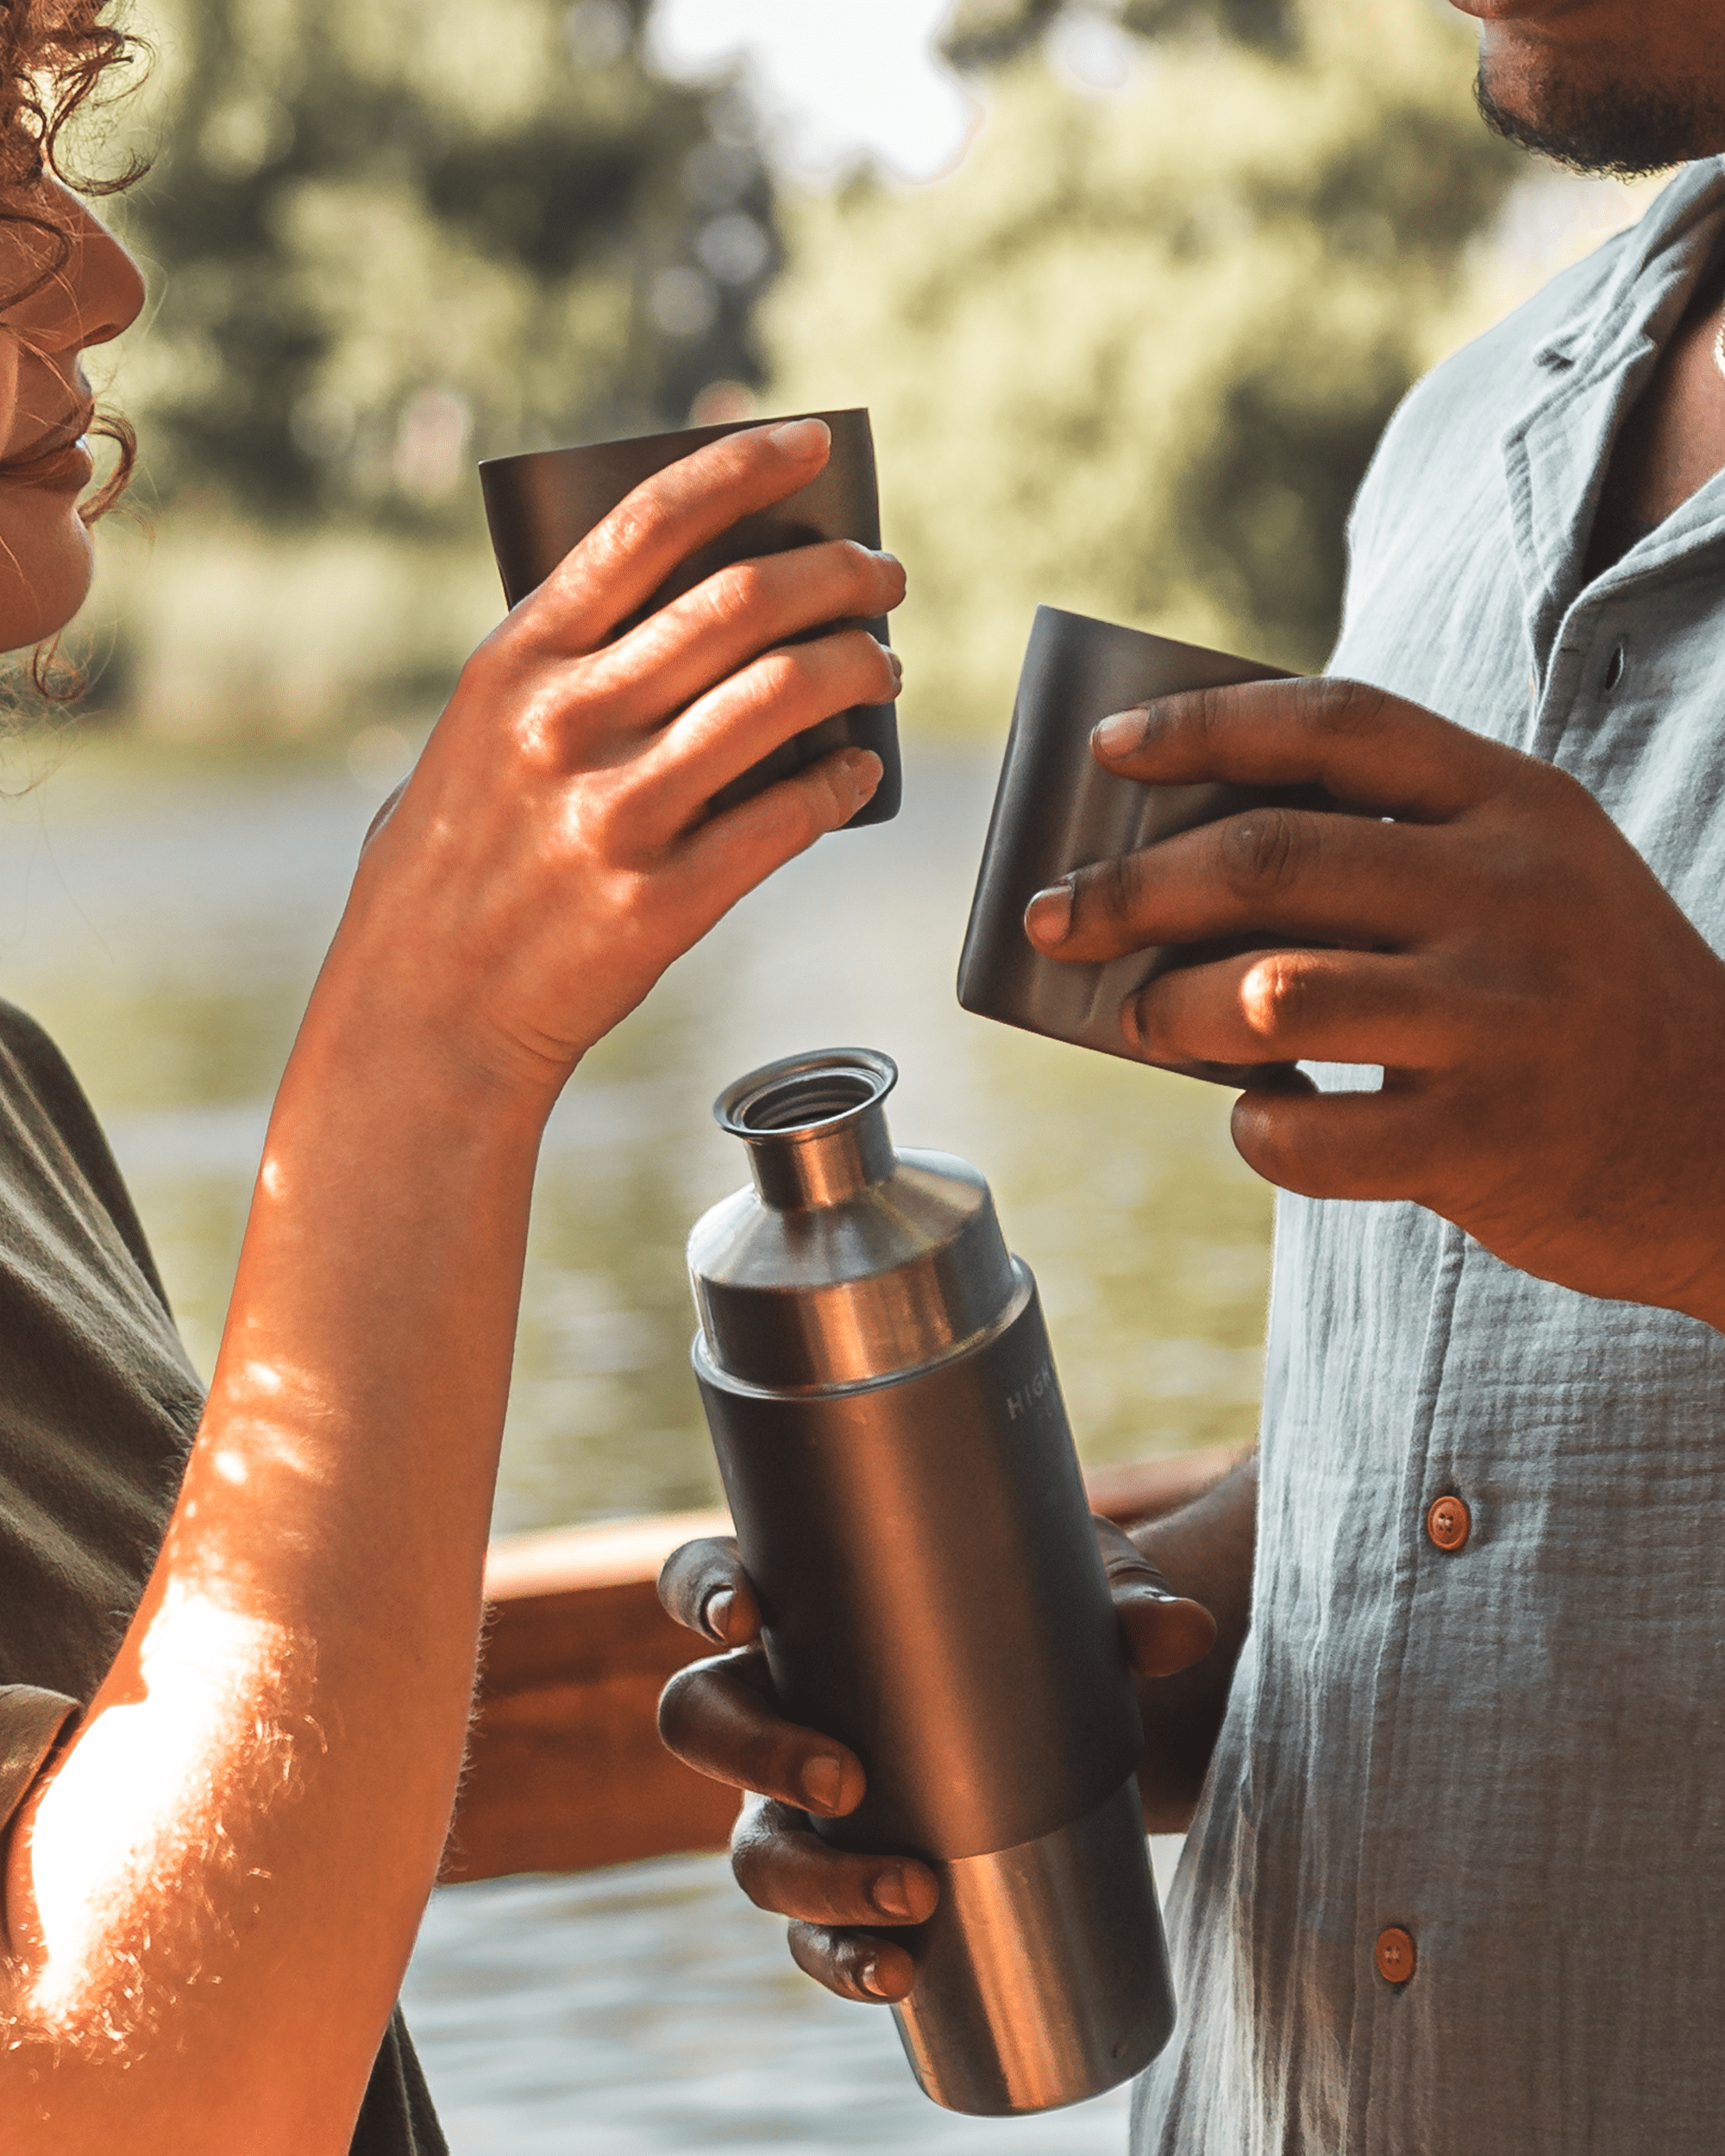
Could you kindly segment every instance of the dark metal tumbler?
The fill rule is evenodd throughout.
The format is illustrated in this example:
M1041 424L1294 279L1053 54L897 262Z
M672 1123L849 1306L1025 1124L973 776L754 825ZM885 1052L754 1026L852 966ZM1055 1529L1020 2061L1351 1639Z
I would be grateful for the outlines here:
M1102 718L1157 695L1288 677L1276 668L1050 607L1039 606L1022 667L1011 728L960 963L957 997L965 1010L1119 1056L1131 1055L1119 1022L1123 1002L1158 973L1208 954L1195 946L1149 948L1104 965L1068 964L1038 953L1025 934L1024 913L1031 897L1080 866L1122 856L1194 826L1291 795L1289 792L1214 784L1153 787L1120 778L1098 765L1088 748L1091 730ZM1206 1064L1193 1074L1238 1084L1245 1074Z
M949 2109L986 2115L1038 2110L1095 2095L1138 2072L1167 2040L1175 2010L1134 1776L1143 1734L1032 1275L1006 1249L986 1182L957 1157L893 1150L881 1106L898 1074L885 1055L843 1048L773 1062L729 1087L715 1113L748 1146L754 1183L711 1210L693 1231L688 1257L700 1322L693 1359L745 1564L762 1600L767 1657L784 1713L852 1746L869 1777L862 1807L816 1829L837 1846L927 1858L941 1879L939 1908L925 1926L892 1933L916 1958L914 1990L894 2011L907 2057L925 2092Z
M492 540L508 602L512 607L544 580L571 549L642 482L706 444L751 426L776 422L730 423L593 445L524 454L480 462L480 478ZM829 461L814 481L772 507L744 518L687 561L631 617L616 625L618 636L724 565L830 539L852 539L875 549L881 545L877 485L871 431L866 410L851 409L812 414L825 422L833 436ZM884 773L875 793L844 828L879 824L896 816L902 795L894 705L851 707L799 734L718 793L714 807L731 806L844 745L871 749L882 761ZM885 617L862 623L883 645L889 641Z

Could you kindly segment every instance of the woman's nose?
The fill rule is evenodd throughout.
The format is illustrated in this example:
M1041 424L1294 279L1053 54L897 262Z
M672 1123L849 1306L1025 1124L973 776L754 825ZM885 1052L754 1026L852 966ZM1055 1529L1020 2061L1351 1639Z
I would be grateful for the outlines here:
M142 273L136 261L106 228L91 219L93 231L82 248L77 296L81 344L85 348L109 342L119 335L136 320L145 304L146 289Z
M31 348L47 355L92 347L116 338L136 319L145 303L145 285L139 266L120 242L78 197L55 182L43 183L54 194L54 221L66 251L56 267L30 291L9 305L0 294L0 322Z

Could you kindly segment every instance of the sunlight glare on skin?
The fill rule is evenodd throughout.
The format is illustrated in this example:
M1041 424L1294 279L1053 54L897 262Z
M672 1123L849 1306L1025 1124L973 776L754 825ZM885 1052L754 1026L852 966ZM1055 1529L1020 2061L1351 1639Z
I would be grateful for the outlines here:
M27 1860L30 1890L23 1949L34 1971L30 2006L40 2022L85 2033L95 2018L116 2037L115 1942L134 1936L148 1941L164 1991L194 1977L210 1944L205 1896L185 1896L183 1877L236 1865L248 1819L270 1797L292 1787L294 1749L284 1733L298 1703L309 1700L313 1647L284 1628L173 1583L149 1626L139 1657L142 1697L103 1708L50 1779L30 1818ZM248 1783L222 1815L214 1792L231 1751L236 1719L258 1733ZM116 1809L112 1792L123 1785L129 1803Z

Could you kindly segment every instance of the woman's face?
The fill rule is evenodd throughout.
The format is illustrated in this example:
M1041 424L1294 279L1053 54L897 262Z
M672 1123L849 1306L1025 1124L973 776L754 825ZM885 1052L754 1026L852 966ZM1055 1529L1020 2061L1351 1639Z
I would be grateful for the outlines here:
M89 386L79 361L83 350L117 336L137 317L144 301L143 279L132 258L77 197L52 180L39 183L44 209L59 219L72 244L65 266L27 298L0 308L0 651L30 646L66 625L87 595L94 563L90 535L76 513L78 498L90 483L93 466L82 436L90 412ZM42 235L16 223L0 223L0 292L28 284L39 272L47 243Z

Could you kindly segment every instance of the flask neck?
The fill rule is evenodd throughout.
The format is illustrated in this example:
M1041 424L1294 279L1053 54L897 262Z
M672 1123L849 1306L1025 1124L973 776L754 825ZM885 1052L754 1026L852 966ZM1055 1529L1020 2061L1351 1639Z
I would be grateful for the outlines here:
M717 1107L718 1120L748 1146L753 1182L763 1203L781 1212L837 1205L891 1176L896 1165L882 1104L898 1074L889 1058L870 1050L838 1050L790 1059L751 1075L722 1097Z

